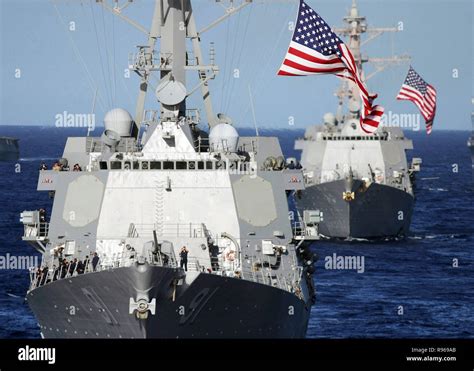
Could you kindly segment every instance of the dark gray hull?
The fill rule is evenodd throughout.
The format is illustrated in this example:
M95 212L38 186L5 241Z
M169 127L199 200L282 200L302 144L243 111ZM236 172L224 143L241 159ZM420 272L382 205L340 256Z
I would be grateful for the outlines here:
M470 148L471 156L471 160L472 174L473 184L474 182L474 133L469 139L468 144L469 150Z
M19 157L19 149L18 140L14 138L0 137L0 161L14 161L18 159Z
M49 283L30 292L27 296L28 302L38 320L44 338L303 338L306 333L310 307L294 295L280 289L240 279L224 277L212 274L202 273L188 286L177 286L175 301L173 301L173 281L183 273L180 269L151 266L147 266L146 272L140 272L134 267L116 269L82 275ZM129 300L137 297L137 290L147 291L150 298L156 298L156 314L148 314L148 319L137 319L134 314L129 314Z
M366 239L395 237L407 235L411 221L414 198L408 193L389 186L372 183L365 191L361 180L354 180L352 187L355 197L353 201L345 201L342 196L347 182L340 180L307 187L307 188L295 197L296 204L301 213L305 209L314 210L318 209L323 212L323 221L319 226L320 234L332 238L362 238Z

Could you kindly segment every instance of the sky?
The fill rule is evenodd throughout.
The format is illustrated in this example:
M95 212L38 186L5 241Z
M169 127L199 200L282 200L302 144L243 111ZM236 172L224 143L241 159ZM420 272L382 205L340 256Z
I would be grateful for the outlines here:
M146 44L146 36L118 18L105 11L93 0L0 0L0 125L55 125L57 115L63 113L82 114L92 112L95 92L99 92L94 111L98 126L109 109L121 107L134 114L139 79L133 73L127 78L128 55L139 45ZM232 118L236 127L253 127L249 89L253 97L257 125L262 128L299 129L319 123L326 112L334 112L338 103L334 93L340 81L334 76L280 77L276 74L286 53L292 34L288 24L295 21L298 1L257 0L239 13L202 35L202 49L207 60L210 42L214 42L219 75L209 83L215 111L225 113ZM363 47L363 54L378 58L406 54L411 56L411 64L423 78L438 90L438 105L435 130L471 130L471 118L473 90L473 0L358 0L359 14L366 16L369 27L394 27L403 24L403 31L381 35ZM368 81L369 89L379 95L376 102L393 114L418 114L414 103L395 99L410 64L388 67ZM306 0L332 28L343 26L343 17L349 12L351 0ZM194 0L193 4L199 30L226 11L212 0ZM135 0L123 13L149 29L154 2L150 0ZM199 94L194 94L187 101L188 108L200 108L204 112ZM147 109L158 109L159 105L152 91L147 98ZM196 72L188 72L189 91L197 84ZM370 65L365 65L366 74L372 70ZM235 68L239 70L238 78L234 77ZM74 31L68 28L74 21Z

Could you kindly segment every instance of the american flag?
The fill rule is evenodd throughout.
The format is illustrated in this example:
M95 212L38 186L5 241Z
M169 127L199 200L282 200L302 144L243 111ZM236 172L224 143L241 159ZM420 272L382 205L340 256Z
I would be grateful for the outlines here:
M372 133L376 131L384 111L383 107L372 104L377 95L370 95L366 86L362 80L353 56L349 49L322 18L307 4L301 0L294 34L287 53L278 74L284 76L301 76L319 74L335 74L340 77L347 78L356 83L359 88L360 96L364 104L364 108L361 113L361 128L368 133Z
M427 134L431 133L436 110L436 91L433 86L425 82L417 72L410 66L407 76L397 96L397 100L410 100L418 107L425 120Z

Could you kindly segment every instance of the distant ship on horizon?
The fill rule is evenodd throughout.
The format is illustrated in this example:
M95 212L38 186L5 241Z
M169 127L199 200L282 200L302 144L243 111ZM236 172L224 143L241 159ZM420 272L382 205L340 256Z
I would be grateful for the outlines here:
M471 155L472 176L474 183L474 110L472 111L471 112L471 118L472 128L471 135L468 140L467 144L470 149ZM472 98L472 103L474 107L474 98Z
M414 173L420 169L421 159L415 158L410 166L407 162L406 151L413 149L413 142L405 137L401 128L380 126L374 134L367 134L359 127L361 104L356 84L344 80L336 94L339 101L339 106L336 114L328 113L324 115L323 124L308 127L303 138L295 141L295 150L302 150L300 163L304 170L305 190L296 193L295 203L300 214L305 210L314 210L319 216L318 232L322 237L344 239L367 239L394 238L407 235L410 226L414 202L414 194L413 187ZM354 0L349 15L345 17L346 27L334 31L340 35L348 37L348 45L361 71L364 62L374 62L378 66L375 73L384 69L383 63L400 64L409 60L408 56L371 59L361 54L361 33L368 33L373 36L389 31L397 32L397 28L367 28L366 17L360 16ZM372 74L364 78L369 80Z
M14 161L18 159L19 157L19 140L15 138L11 137L0 137L0 161Z

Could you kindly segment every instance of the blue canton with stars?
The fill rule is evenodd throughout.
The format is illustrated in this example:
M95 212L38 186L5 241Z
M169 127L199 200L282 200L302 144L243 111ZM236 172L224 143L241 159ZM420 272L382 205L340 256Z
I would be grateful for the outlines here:
M427 84L416 72L411 66L408 73L408 74L404 83L405 84L417 90L424 96L427 92Z
M303 1L301 1L298 16L297 22L292 40L297 43L312 49L326 56L336 55L341 56L341 54L337 45L343 42L332 30L324 20L310 7Z

